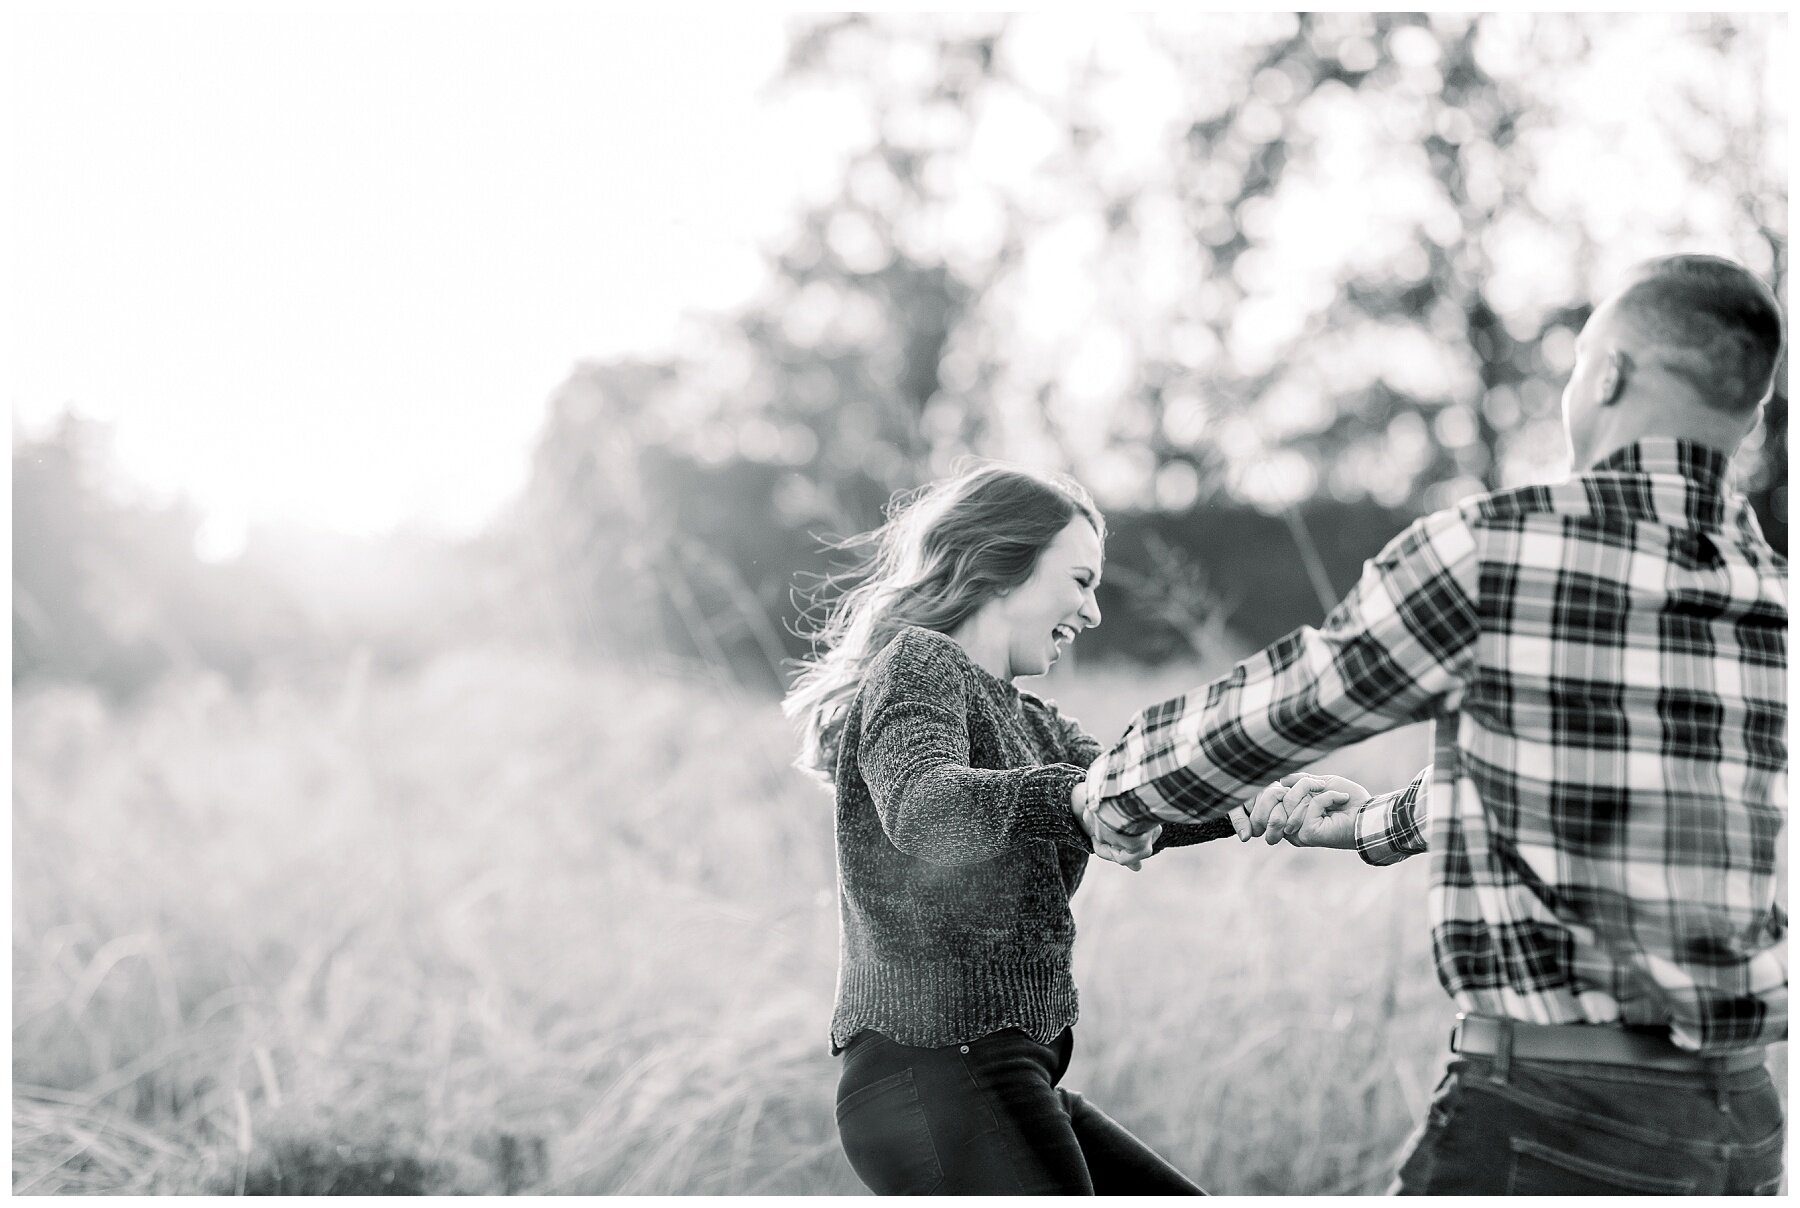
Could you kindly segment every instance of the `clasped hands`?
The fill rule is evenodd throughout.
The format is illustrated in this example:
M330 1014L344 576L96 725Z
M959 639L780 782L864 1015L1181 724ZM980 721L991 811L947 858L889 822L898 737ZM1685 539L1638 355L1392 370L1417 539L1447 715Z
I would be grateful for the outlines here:
M1134 871L1140 871L1142 861L1154 853L1155 844L1163 829L1160 822L1141 834L1132 834L1113 828L1098 817L1099 800L1085 781L1076 781L1071 790L1071 808L1080 826L1090 839L1095 854Z
M1356 816L1371 796L1362 786L1343 777L1294 772L1262 790L1249 808L1235 807L1229 816L1241 843L1260 836L1271 846L1284 839L1296 847L1355 849Z
M1286 839L1292 846L1355 849L1355 814L1369 801L1369 793L1355 782L1336 776L1294 773L1264 788L1250 804L1233 808L1228 816L1241 843L1261 836L1270 846ZM1159 824L1140 834L1130 834L1111 827L1098 817L1098 803L1086 781L1077 781L1071 791L1071 808L1098 855L1137 872L1153 852L1163 827Z

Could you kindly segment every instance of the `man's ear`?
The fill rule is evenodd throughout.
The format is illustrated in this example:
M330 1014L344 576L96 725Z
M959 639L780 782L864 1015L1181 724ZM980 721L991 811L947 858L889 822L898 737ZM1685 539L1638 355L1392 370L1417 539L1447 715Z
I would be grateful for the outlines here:
M1596 381L1596 401L1600 406L1612 405L1621 396L1632 367L1629 355L1620 349L1611 349L1606 353Z
M1753 408L1748 412L1739 439L1745 439L1765 423L1767 416L1767 406L1773 395L1772 386L1769 394Z

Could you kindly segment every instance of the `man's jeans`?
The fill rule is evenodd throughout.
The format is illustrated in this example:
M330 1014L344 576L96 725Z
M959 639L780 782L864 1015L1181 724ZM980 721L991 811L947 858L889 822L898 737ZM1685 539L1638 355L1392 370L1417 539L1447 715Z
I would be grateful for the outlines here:
M1398 1194L1694 1194L1717 1195L1776 1194L1781 1182L1784 1126L1780 1102L1766 1067L1730 1073L1672 1072L1609 1064L1511 1060L1503 1066L1494 1056L1453 1057L1391 1192Z

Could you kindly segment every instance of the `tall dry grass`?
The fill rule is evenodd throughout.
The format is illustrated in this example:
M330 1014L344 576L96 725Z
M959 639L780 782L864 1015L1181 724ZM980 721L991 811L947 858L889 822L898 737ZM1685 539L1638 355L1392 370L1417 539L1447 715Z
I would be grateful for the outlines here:
M828 799L785 764L790 740L773 705L702 685L493 651L452 655L403 680L350 678L329 694L282 685L241 696L210 680L187 679L124 711L70 688L15 700L14 1185L15 1192L370 1191L729 1193L858 1192L831 1123L836 1067L825 1040L835 969L836 922ZM1421 908L1424 868L1367 869L1351 856L1222 843L1160 856L1137 875L1099 863L1078 900L1083 1018L1070 1080L1213 1190L1240 1192L1378 1191L1429 1092L1450 1010L1430 972ZM1195 677L1175 668L1164 675L1093 672L1048 689L1107 738L1133 708ZM1417 768L1423 740L1413 733L1331 765L1385 788Z

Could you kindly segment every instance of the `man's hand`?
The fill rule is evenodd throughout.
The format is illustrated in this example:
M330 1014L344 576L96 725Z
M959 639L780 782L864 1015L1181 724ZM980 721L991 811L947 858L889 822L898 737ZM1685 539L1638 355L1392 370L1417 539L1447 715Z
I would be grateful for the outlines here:
M1071 791L1071 808L1083 830L1090 838L1095 854L1134 871L1140 871L1142 861L1154 853L1154 845L1162 830L1161 824L1140 835L1128 835L1108 827L1097 815L1098 803L1085 781L1077 781Z
M1294 773L1264 789L1247 811L1242 807L1233 810L1230 816L1241 842L1261 835L1271 846L1285 838L1293 846L1355 850L1356 813L1369 801L1369 793L1361 786L1342 777Z

